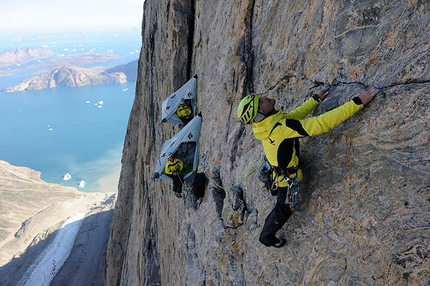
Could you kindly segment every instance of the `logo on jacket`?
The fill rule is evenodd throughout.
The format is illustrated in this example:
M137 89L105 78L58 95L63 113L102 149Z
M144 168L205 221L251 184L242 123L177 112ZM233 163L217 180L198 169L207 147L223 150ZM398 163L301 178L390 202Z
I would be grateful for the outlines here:
M271 145L275 145L275 140L273 140L270 138L268 138L269 141Z

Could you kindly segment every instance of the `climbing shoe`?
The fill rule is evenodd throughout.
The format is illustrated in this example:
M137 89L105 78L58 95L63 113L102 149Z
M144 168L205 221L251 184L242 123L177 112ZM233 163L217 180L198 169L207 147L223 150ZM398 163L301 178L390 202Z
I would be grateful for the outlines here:
M181 193L179 193L175 192L175 196L179 198L183 197L182 196Z
M285 245L286 244L286 240L281 238L282 239L278 239L278 242L272 245L275 246L273 247L279 248Z

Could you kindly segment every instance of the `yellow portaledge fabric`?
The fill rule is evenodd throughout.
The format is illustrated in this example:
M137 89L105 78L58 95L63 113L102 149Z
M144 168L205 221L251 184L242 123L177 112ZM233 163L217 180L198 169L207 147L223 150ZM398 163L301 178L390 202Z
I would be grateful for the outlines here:
M259 122L253 123L252 127L254 135L257 139L262 141L263 146L266 157L272 166L279 166L278 160L282 160L285 158L278 158L279 148L284 141L290 139L299 138L307 136L313 136L325 133L346 120L358 111L363 108L363 104L357 104L352 100L330 111L314 117L305 118L319 103L311 97L300 106L288 113L283 113L281 110ZM296 140L291 140L289 145L291 150L287 150L291 158L287 165L288 168L299 166L299 157L297 153L298 148ZM278 176L278 187L288 186L288 183L284 180L283 176ZM300 169L298 172L289 177L293 178L296 177L300 180L302 179L302 172Z

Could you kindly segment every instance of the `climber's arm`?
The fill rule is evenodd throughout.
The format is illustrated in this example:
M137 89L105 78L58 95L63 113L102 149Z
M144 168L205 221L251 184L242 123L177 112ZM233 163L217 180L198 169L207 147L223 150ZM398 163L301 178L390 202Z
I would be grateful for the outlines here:
M284 118L288 119L292 119L299 120L305 118L319 103L315 98L311 97L312 98L307 99L303 104L289 112L284 114Z
M359 97L355 97L354 99L332 110L315 117L308 118L300 121L300 123L307 136L313 136L325 133L332 129L336 126L340 124L353 115L358 111L364 107Z
M171 175L173 173L170 162L167 162L164 169L164 173L168 175Z
M300 120L305 118L318 104L324 100L329 93L329 89L323 89L314 93L314 95L303 103L302 105L289 112L284 115L284 118L289 119L293 119Z
M179 170L176 171L180 171L179 172L183 170L183 161L182 160L178 160Z
M313 136L327 132L353 115L373 99L375 95L379 93L379 89L373 88L367 88L360 93L359 96L354 98L348 102L332 110L318 116L301 120L287 119L285 120L285 124L288 128L283 128L285 138Z

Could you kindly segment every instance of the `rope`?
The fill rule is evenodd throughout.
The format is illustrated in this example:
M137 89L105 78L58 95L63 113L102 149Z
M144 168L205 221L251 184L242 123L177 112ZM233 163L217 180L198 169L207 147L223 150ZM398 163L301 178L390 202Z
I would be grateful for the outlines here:
M192 188L188 188L185 184L185 180L182 180L182 176L178 175L177 175L181 183L183 189L184 187L186 191L192 191Z
M254 168L247 174L237 183L228 187L224 187L220 185L205 172L204 173L207 178L218 187L225 190L228 190L239 185L243 182L262 165L265 161L264 160Z
M201 155L202 160L201 167L202 167L202 171L208 179L210 181L216 186L224 190L228 190L234 187L238 186L242 183L253 173L266 161L264 160L262 161L248 173L237 183L227 187L224 187L217 183L214 179L210 177L206 171L208 166L206 161L207 157L207 152L206 150L202 156ZM187 191L191 191L192 189L193 188L188 188L185 184L185 182L179 174L178 176L180 181L183 187Z

